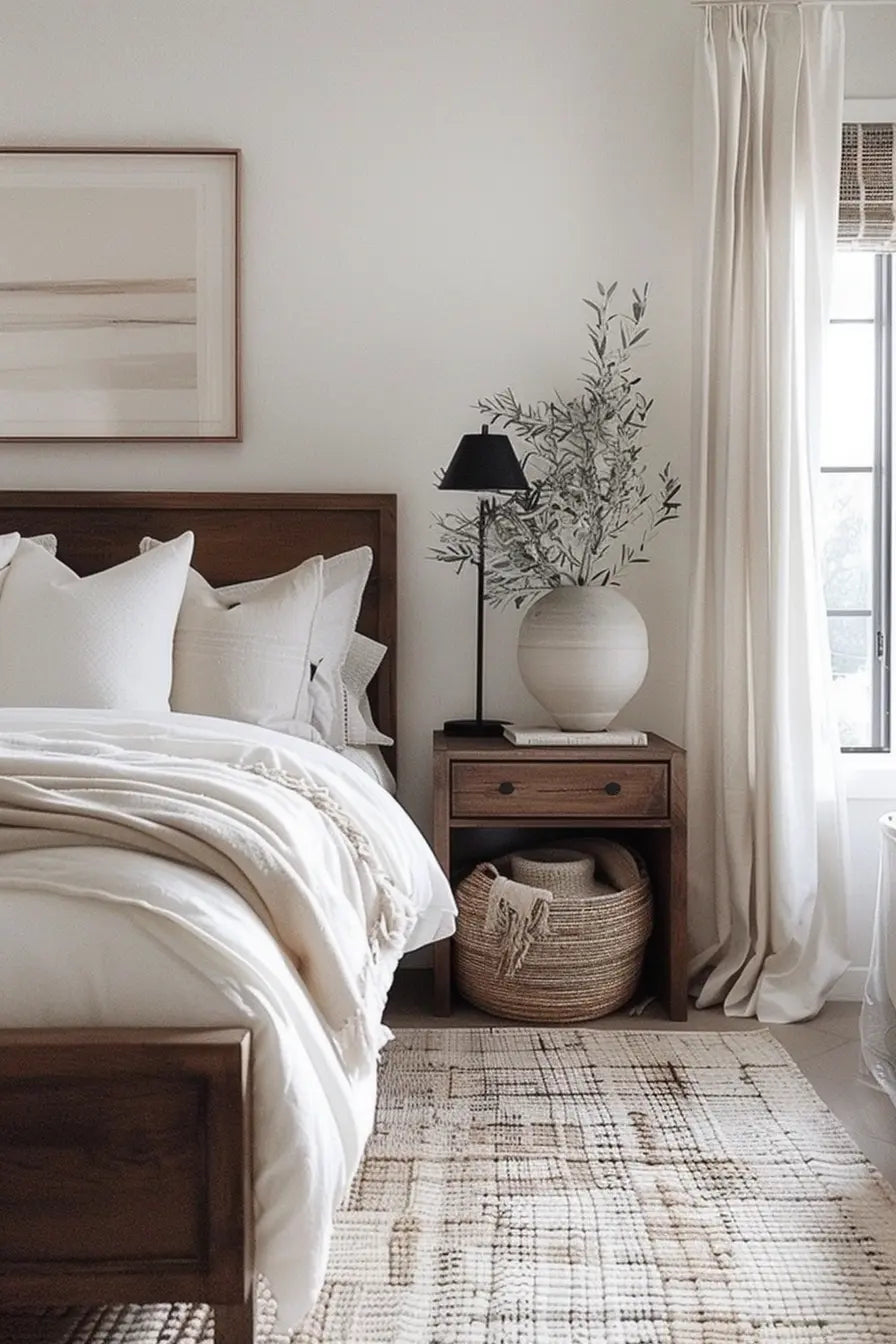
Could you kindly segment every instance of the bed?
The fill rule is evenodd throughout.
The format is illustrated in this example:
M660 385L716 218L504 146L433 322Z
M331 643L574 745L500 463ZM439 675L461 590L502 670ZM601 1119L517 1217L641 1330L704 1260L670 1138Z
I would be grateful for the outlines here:
M189 1301L213 1304L217 1344L249 1344L254 1336L253 1292L259 1272L269 1278L287 1328L306 1311L323 1276L330 1219L361 1155L373 1118L376 1051L384 1036L372 1019L401 951L447 935L453 922L451 894L420 834L383 788L342 753L270 728L181 713L166 716L50 710L0 710L0 745L7 786L41 802L40 847L0 855L0 1311L65 1304ZM373 719L393 739L396 725L395 498L387 495L26 493L0 493L0 533L56 534L59 559L84 576L131 559L143 536L164 543L189 529L196 535L191 562L214 588L289 570L308 558L371 546L374 558L356 629L389 649L369 690ZM219 840L220 818L240 807L250 794L252 833L235 858ZM136 788L158 847L143 854L126 801ZM252 865L285 871L283 894L252 905L262 885ZM79 798L77 818L53 814L61 776ZM202 825L213 834L215 861L191 867ZM21 810L3 813L0 841L19 833ZM106 809L99 821L89 813L95 796ZM394 770L394 748L382 747Z

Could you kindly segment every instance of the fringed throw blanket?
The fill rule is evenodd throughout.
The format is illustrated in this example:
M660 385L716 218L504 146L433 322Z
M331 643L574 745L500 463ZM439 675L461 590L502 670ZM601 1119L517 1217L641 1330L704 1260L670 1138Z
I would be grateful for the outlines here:
M394 958L382 976L378 970L385 951L401 952L414 912L411 893L401 891L377 861L367 837L328 790L294 766L289 772L264 759L225 761L181 757L94 743L75 751L66 741L52 744L19 736L0 742L0 854L63 846L110 846L177 860L223 879L252 907L289 953L335 1039L349 1074L368 1068L388 1034L378 1021Z
M447 880L409 816L376 782L337 752L300 738L245 724L176 713L128 715L109 710L0 709L0 1027L249 1027L252 1035L253 1160L256 1266L269 1282L279 1307L278 1329L287 1331L309 1310L324 1278L332 1219L362 1155L373 1120L380 1010L400 954L452 933L454 905Z
M521 969L534 941L546 935L549 927L549 911L553 896L549 890L528 885L503 876L492 864L483 864L482 871L493 879L490 889L484 927L485 933L496 933L500 953L497 971L501 979L513 979Z

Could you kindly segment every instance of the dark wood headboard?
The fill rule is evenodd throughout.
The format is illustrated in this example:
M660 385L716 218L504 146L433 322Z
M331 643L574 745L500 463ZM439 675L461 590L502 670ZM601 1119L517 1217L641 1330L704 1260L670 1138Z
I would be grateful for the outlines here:
M215 587L284 572L314 554L329 556L362 545L370 545L374 559L357 628L390 648L369 692L375 718L383 732L396 737L396 496L389 494L233 493L0 492L0 534L17 530L23 535L54 533L58 539L58 557L80 574L88 574L133 557L143 535L167 540L189 529L195 534L194 566ZM385 753L394 770L394 748Z

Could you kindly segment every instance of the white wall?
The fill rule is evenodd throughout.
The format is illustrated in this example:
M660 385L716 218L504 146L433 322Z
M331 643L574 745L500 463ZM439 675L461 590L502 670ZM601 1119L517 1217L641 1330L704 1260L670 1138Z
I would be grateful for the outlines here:
M645 390L656 398L650 433L653 462L671 461L687 483L689 445L691 52L698 16L686 0L200 0L31 0L5 3L0 21L0 140L35 145L237 146L243 150L243 269L244 443L234 446L1 446L0 483L5 487L396 490L400 500L402 793L418 820L429 823L429 731L445 717L472 708L474 583L426 559L432 511L441 503L431 484L462 433L478 425L471 403L508 385L531 399L574 388L584 347L585 297L598 279L652 285L651 338L642 360ZM657 541L653 560L624 585L647 619L653 651L649 676L626 718L677 739L682 731L688 543L687 516ZM855 98L895 94L896 9L849 12L847 90ZM486 710L524 717L535 712L515 672L516 612L489 615ZM866 955L868 916L856 921L854 958ZM869 895L864 877L854 897L866 914Z
M461 433L479 426L472 402L509 384L532 399L575 386L585 341L583 304L597 279L653 284L652 338L642 362L645 386L656 398L651 434L655 458L685 470L688 445L690 6L677 0L384 0L150 0L32 0L5 6L0 35L0 139L12 144L238 146L244 154L243 266L244 442L238 446L30 446L0 448L0 481L8 487L363 489L397 491L400 499L402 791L420 821L429 821L429 731L446 716L471 710L475 582L426 559L430 512L444 501L433 489L433 473L446 463ZM633 719L674 737L681 733L686 541L684 523L666 537L630 592L646 614L656 653ZM487 709L530 713L515 665L516 612L489 619Z
M845 83L847 98L887 98L896 96L896 70L893 65L896 58L896 13L888 0L876 5L854 5L850 8L850 0L845 0L844 7L846 34L846 62Z

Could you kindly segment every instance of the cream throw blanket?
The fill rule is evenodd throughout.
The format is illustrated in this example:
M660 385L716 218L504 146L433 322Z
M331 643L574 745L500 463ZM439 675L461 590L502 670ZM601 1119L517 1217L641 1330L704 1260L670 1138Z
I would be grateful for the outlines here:
M242 896L286 949L334 1037L349 1075L365 1070L388 1035L379 1020L395 958L379 974L381 954L402 948L416 911L410 893L401 892L377 863L362 831L346 815L328 790L297 770L289 773L261 762L233 765L206 759L187 759L93 743L89 755L18 737L0 745L0 853L73 845L113 846L177 860L223 879ZM324 818L333 846L320 847L306 821L309 807ZM328 864L327 881L315 882L319 864ZM341 897L346 880L354 887L351 900Z
M482 871L494 878L490 889L483 931L497 935L500 954L496 973L503 979L513 979L519 973L535 940L543 937L548 933L550 908L553 898L551 891L521 883L501 875L493 864L482 865Z

